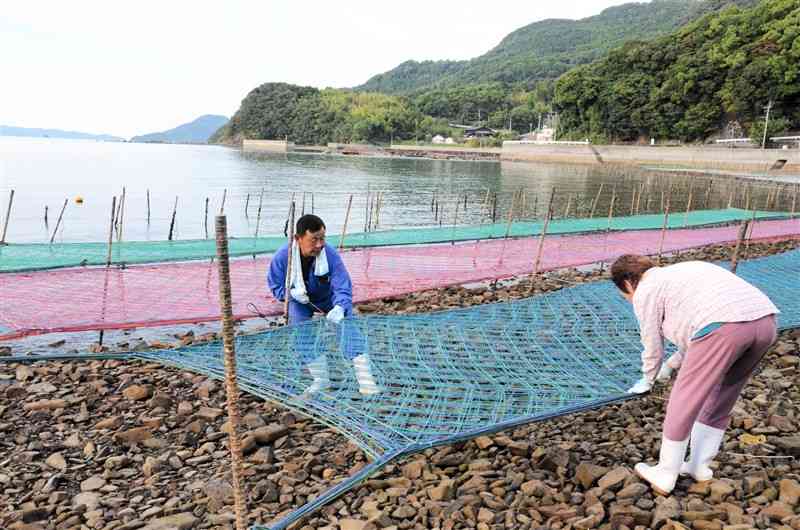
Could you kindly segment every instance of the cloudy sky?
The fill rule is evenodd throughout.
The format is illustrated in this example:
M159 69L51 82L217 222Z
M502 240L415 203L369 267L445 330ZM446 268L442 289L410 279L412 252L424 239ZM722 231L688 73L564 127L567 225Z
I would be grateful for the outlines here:
M5 2L0 15L0 124L27 127L56 128L129 136L171 128L207 113L231 115L249 90L264 82L279 81L323 87L353 86L408 59L467 59L484 53L511 31L532 22L548 18L584 18L627 0L504 1L468 0L450 1L410 0L399 2L348 0L339 2L299 0L156 1L82 0L76 2L27 0Z

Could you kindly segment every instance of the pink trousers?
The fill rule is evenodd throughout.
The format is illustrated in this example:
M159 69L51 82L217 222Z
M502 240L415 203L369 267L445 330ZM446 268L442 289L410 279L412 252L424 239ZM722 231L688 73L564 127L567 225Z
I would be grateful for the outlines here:
M695 421L719 429L726 429L730 420L730 414L744 386L765 354L776 339L776 315L770 315L751 322L726 323L712 333L691 342L670 394L663 431L665 438L675 441L681 441L688 438Z

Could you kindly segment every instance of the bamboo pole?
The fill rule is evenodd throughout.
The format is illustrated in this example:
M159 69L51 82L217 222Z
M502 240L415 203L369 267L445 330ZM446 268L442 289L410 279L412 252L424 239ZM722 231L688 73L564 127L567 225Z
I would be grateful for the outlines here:
M120 202L120 211L117 230L117 240L122 242L124 223L124 218L126 202L126 189L124 186Z
M367 196L366 198L365 209L364 228L364 232L369 232L369 214L371 205L370 202L370 196L371 192L370 189L370 185L368 184Z
M9 200L5 218L3 230L2 234L2 238L0 238L0 244L6 244L6 239L8 226L9 226L11 210L13 205L13 201L15 193L15 189L11 189L10 192ZM46 213L45 218L46 220Z
M455 232L458 220L458 213L460 202L458 196L455 200L455 206L454 211L453 224L451 234L451 245L454 245L455 241Z
M564 219L568 218L572 202L572 194L568 194L568 199L566 207L563 216Z
M608 217L607 233L611 230L612 220L613 218L614 208L616 200L616 183L615 183L612 190L612 197L610 203Z
M733 203L734 199L735 189L732 185L731 187L727 208L732 208Z
M591 212L590 213L589 217L592 218L594 217L596 210L602 191L603 191L604 183L601 182L594 200L592 204Z
M114 232L114 219L116 208L116 196L112 196L112 201L109 230L108 241L107 258L106 267L110 267L112 260L112 248Z
M285 281L284 306L284 312L285 324L289 326L289 305L291 285L293 256L294 252L295 218L295 202L293 197L292 200L289 211L289 226L287 232L288 251L287 256L287 269Z
M795 215L797 202L798 189L798 185L794 186L792 201L791 205L790 218L794 219Z
M742 243L746 236L751 220L745 220L741 225L740 229L738 233L736 244L733 251L731 259L731 271L735 274L738 266L738 262L739 254Z
M633 216L635 212L636 199L637 191L637 187L633 186L635 187L632 187L632 194L630 210L630 216Z
M668 223L669 216L670 210L670 200L672 193L672 185L670 185L670 193L666 200L664 211L664 219L662 227L661 235L658 253L657 262L659 264L661 264L663 250ZM662 191L662 197L663 195L663 189Z
M248 211L249 207L250 193L247 193L246 198L245 206L244 211L246 220L248 217L249 219L249 213Z
M512 196L512 201L509 210L507 222L507 227L505 235L506 240L509 236L513 219L514 209L514 205L515 201Z
M645 183L643 182L642 181L639 191L636 203L635 212L636 215L639 215L640 211L641 199L644 192L645 187Z
M684 217L684 221L683 226L686 227L688 223L688 219L689 213L691 209L693 196L693 185L690 184L689 192L686 209Z
M340 237L339 248L340 253L343 249L350 215L353 198L352 193L349 197L344 224L343 227L342 233Z
M492 223L496 223L497 217L497 203L498 201L497 192L493 192L492 204L492 208L491 217Z
M150 224L151 214L150 198L150 194L149 187L146 191L146 195L147 213L147 222L148 226Z
M713 179L710 179L708 184L707 187L704 200L703 209L707 209L710 201L710 196L712 189L713 183Z
M243 472L241 440L239 436L240 426L240 418L238 402L239 393L237 383L235 346L228 244L226 219L224 215L216 216L216 240L219 276L219 294L222 318L222 330L224 350L225 382L228 419L230 425L229 436L229 446L231 455L233 492L236 523L237 530L245 530L246 526L245 516L246 506L241 484Z
M533 274L536 275L538 274L543 252L544 244L549 225L550 220L552 216L552 209L553 201L556 190L555 186L551 191L551 195L549 200L548 209L546 213L537 251Z
M204 227L205 231L205 238L207 239L209 238L208 227L208 219L209 203L209 199L207 196L205 199Z
M224 211L226 200L227 195L227 191L226 187L223 191L223 195L221 203L219 215L224 215Z
M53 243L57 233L63 217L65 209L67 205L69 199L65 199L57 221L57 223L52 234L50 241L51 245Z
M176 196L175 200L172 214L171 219L169 231L168 239L170 242L173 238L174 229L176 218L177 205L178 201L178 196Z
M49 228L48 215L48 205L45 205L44 218L44 222L46 229ZM113 223L113 219L112 217L112 221Z
M264 188L262 188L260 192L259 198L259 202L257 212L257 219L255 232L255 236L256 240L258 237L260 225L261 215L262 211L263 201Z
M305 215L306 194L306 193L304 190L302 194L301 205L301 216Z

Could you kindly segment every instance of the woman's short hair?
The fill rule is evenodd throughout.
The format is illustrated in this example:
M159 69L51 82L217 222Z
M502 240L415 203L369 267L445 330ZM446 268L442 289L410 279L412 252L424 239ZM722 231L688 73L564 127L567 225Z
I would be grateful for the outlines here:
M635 290L645 272L657 265L648 257L634 254L626 254L618 258L611 267L611 278L615 285L622 291L626 291L625 281L629 281L634 290Z

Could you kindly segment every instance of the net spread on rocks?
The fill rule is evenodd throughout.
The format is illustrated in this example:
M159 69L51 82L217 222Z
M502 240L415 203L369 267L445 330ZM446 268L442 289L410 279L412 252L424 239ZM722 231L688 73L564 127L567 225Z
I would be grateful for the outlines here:
M189 262L131 266L123 268L90 267L33 272L0 274L0 340L52 332L132 328L214 321L220 319L216 262ZM342 253L354 284L355 302L363 302L437 287L511 277L532 273L538 252L539 238L489 240L450 244L362 249ZM656 254L662 246L660 232L653 230L546 236L541 255L540 271L607 261L623 253ZM231 277L235 317L240 319L281 314L283 307L268 294L265 279L269 257L247 258L231 260ZM663 243L663 252L672 252L736 240L739 225L698 228L679 228L666 231ZM782 238L800 233L800 218L755 222L750 235L750 239ZM678 214L672 218L680 220L684 215Z
M429 314L381 316L347 319L339 326L320 320L236 339L239 386L255 395L280 403L337 429L375 458L373 463L280 521L272 528L283 528L337 497L392 460L438 445L445 444L626 399L625 391L640 375L638 327L630 306L623 300L611 282L605 281L568 288L528 299ZM764 291L780 307L779 326L786 329L800 326L800 299L797 280L800 275L800 249L739 264L738 274ZM220 342L177 349L140 353L135 356L219 378L223 375ZM381 392L375 395L361 396L352 363L354 356L367 353ZM324 358L330 372L330 387L318 393L303 394L312 382L307 363Z
M502 222L480 225L468 225L389 230L347 234L343 243L346 248L356 248L422 244L533 236L541 234L543 221L515 221L510 224ZM0 273L31 271L70 267L106 265L108 257L108 245L104 242L28 244L0 245ZM201 240L116 242L112 245L111 264L122 265L212 259L216 254L214 239ZM552 234L567 234L611 230L620 231L658 229L663 225L663 214L648 214L616 217L609 221L606 217L557 219L551 222L547 231ZM788 217L786 212L751 211L733 208L718 210L698 210L685 213L674 213L669 222L669 228L692 227L735 222L753 218L768 219ZM230 238L229 249L231 256L250 256L274 253L287 239L278 235L256 238ZM340 246L342 236L330 234L328 238L332 245Z

